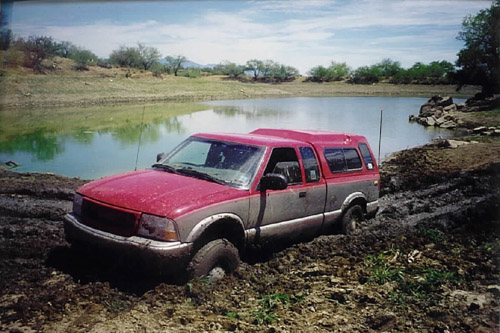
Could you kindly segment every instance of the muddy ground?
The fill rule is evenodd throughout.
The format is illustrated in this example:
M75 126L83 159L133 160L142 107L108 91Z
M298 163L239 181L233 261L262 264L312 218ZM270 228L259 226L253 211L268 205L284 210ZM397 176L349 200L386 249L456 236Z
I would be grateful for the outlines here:
M364 223L355 235L327 235L277 251L253 251L235 274L216 284L201 279L182 285L171 284L113 264L108 260L96 262L96 257L74 253L64 241L62 215L71 208L72 192L84 181L50 175L19 174L0 169L0 332L151 332L164 331L195 332L212 331L271 332L391 331L412 332L498 332L500 303L499 239L500 169L500 142L463 145L457 148L445 148L442 142L401 152L383 164L383 195L378 216Z

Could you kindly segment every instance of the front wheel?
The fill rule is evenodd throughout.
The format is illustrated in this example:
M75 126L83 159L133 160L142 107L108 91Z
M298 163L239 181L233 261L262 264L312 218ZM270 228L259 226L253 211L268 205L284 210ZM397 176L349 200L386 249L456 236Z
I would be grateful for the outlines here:
M342 218L342 230L343 234L353 234L358 227L358 224L364 220L364 215L363 208L359 205L353 205L347 209Z
M230 242L226 239L217 239L206 244L196 253L189 264L188 269L189 277L190 279L203 276L207 277L212 282L218 280L231 273L238 267L240 259L237 248Z

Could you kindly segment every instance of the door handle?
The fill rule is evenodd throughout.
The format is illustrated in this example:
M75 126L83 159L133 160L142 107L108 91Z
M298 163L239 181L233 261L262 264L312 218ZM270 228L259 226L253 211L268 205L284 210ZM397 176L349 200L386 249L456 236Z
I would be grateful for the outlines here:
M299 192L299 198L301 198L306 197L306 193L308 192Z

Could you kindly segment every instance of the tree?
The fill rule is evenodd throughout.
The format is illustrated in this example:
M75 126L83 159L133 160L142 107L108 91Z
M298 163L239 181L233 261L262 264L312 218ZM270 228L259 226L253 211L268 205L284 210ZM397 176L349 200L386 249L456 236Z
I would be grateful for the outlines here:
M458 34L457 39L464 41L465 45L463 49L459 51L456 65L459 69L457 72L457 78L459 82L458 90L465 84L476 84L481 85L484 94L489 95L496 93L500 93L500 0L496 0L489 9L480 10L478 14L465 17L462 24L462 31Z
M88 66L92 64L96 64L98 61L98 57L92 52L86 49L74 48L70 54L70 58L76 62L76 69L79 70L88 70Z
M152 47L148 47L143 44L139 43L138 44L138 50L140 58L140 62L145 71L146 70L150 69L152 65L160 59L161 55L159 51L156 48Z
M68 41L61 41L63 42L57 44L56 55L65 58L69 58L71 53L79 48L72 43Z
M332 61L330 66L326 68L322 66L318 66L313 68L309 71L309 80L317 82L326 82L337 81L341 80L345 77L348 76L351 70L346 63L340 63Z
M26 40L21 38L16 42L20 47L24 54L24 65L29 68L31 68L35 71L38 72L42 71L41 64L44 59L48 59L53 57L56 55L57 45L51 37L39 36L31 36Z
M352 75L351 80L353 83L366 84L378 83L379 82L382 75L382 73L380 67L376 65L371 65L373 66L363 66L358 68L354 71Z
M402 70L401 63L397 61L394 61L389 58L385 58L379 63L374 66L379 66L381 73L381 75L385 77L391 77L395 75L400 71Z
M246 66L248 67L245 69L252 71L253 73L254 80L257 80L260 75L261 77L264 66L264 62L260 60L254 59L250 60L248 60Z
M245 66L240 65L227 61L225 61L217 65L215 69L216 71L228 76L231 78L236 78L241 75L245 72Z
M141 57L138 48L121 46L118 50L113 50L110 56L109 61L110 63L115 64L121 67L135 67L137 68L141 66Z
M176 75L177 77L179 69L182 67L182 63L188 60L187 59L186 57L181 55L178 55L174 56L169 56L165 57L166 64L168 73L173 72L175 77Z

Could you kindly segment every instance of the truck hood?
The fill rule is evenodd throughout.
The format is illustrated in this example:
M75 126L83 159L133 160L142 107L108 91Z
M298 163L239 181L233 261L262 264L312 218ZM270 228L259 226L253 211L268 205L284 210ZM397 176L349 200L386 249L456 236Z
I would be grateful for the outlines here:
M186 176L155 170L144 170L121 174L105 178L88 183L78 189L77 192L86 197L111 205L156 215L169 217L173 219L202 207L248 195L247 191L239 190L226 186Z

